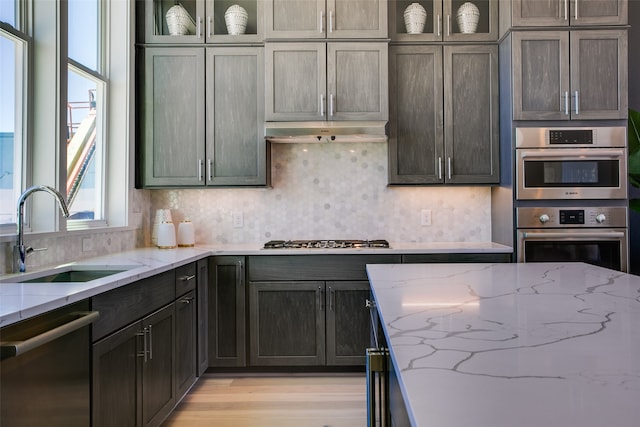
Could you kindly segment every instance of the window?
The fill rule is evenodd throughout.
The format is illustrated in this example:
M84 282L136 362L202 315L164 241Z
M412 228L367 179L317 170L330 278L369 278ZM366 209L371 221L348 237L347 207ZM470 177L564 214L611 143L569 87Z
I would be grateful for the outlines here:
M21 192L23 170L22 165L23 149L26 136L23 131L24 108L23 101L25 97L26 63L27 37L16 28L17 17L16 4L11 1L0 1L0 226L16 223L16 214L15 203Z
M52 232L94 227L128 227L129 180L132 175L131 123L133 116L133 20L135 3L128 0L0 0L0 242L15 239L15 213L17 199L25 188L33 184L54 186L67 196L73 218L65 222L61 220L54 203L49 198L37 196L29 199L26 208L26 232Z
M107 90L107 81L103 74L102 47L102 26L100 21L102 0L68 0L68 36L67 115L67 177L66 188L71 220L104 220L103 209L104 183L103 179L104 139L103 127L105 111L104 106Z

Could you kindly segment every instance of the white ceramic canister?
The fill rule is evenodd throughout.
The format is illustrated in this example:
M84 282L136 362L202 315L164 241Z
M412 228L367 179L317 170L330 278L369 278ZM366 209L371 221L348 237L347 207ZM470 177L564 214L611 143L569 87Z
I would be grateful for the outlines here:
M228 34L231 35L240 35L244 34L246 29L248 18L248 14L246 10L240 5L234 4L227 9L224 16Z
M174 225L171 221L164 221L159 224L158 229L157 246L161 249L171 249L176 247L176 233Z
M164 221L172 222L172 218L170 209L157 209L156 212L155 217L152 228L151 239L151 244L155 246L157 245L158 227Z
M195 244L195 232L193 223L186 217L185 220L181 221L178 226L178 233L177 242L179 247L193 247Z

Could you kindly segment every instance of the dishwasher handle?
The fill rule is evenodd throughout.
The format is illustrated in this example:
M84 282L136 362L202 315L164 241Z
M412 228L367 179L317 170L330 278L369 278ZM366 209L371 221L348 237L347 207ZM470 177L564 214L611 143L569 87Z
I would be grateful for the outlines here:
M74 320L30 338L23 341L0 342L0 350L1 358L3 359L20 355L43 345L51 341L75 331L94 322L99 316L99 311L82 311L71 313L74 316L81 316Z

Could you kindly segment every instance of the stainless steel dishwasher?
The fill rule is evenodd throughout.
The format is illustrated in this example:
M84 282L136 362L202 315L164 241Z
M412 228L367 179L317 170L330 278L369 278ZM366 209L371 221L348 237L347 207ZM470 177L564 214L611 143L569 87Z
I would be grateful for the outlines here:
M86 427L90 425L90 330L89 325L98 317L98 313L89 311L89 301L82 301L0 329L0 426L6 427L64 426L68 427L79 426Z

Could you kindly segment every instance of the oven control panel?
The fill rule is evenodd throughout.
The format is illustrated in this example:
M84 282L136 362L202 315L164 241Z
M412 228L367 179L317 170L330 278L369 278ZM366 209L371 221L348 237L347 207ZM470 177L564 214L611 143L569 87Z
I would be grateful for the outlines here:
M570 207L566 208L562 207L522 207L516 209L517 223L517 228L594 228L605 227L610 228L618 227L628 228L627 213L627 207Z

